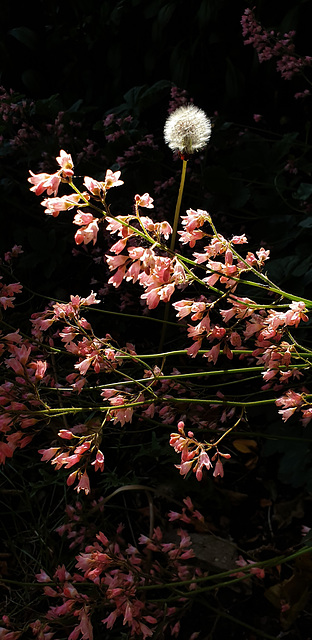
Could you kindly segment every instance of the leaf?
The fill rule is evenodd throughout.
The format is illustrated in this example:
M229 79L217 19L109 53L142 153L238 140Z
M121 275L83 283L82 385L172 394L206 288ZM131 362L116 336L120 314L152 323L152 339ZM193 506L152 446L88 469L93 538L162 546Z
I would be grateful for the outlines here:
M298 131L293 133L289 133L284 135L281 140L277 141L272 145L271 156L272 164L278 163L284 156L289 154L291 148L294 142L298 136Z
M256 441L251 439L238 439L233 441L233 445L236 449L242 453L254 453L255 451L258 447L258 445Z
M294 269L297 267L300 262L300 257L296 255L289 255L275 260L271 260L268 264L268 268L269 276L272 280L278 283L282 282L286 279L293 274Z
M171 2L166 4L158 11L157 20L157 25L159 29L163 30L164 27L169 23L172 16L176 8L175 4Z
M274 520L277 524L278 528L289 526L294 518L302 519L304 516L304 503L302 499L298 495L294 499L275 503L274 508Z
M32 115L47 116L47 115L51 116L55 115L61 110L63 106L59 94L52 94L49 98L37 100L34 105L32 112Z
M284 630L289 629L305 606L307 602L308 594L308 589L303 581L300 582L299 576L293 575L290 579L286 580L279 584L274 585L265 591L264 595L274 607L280 610L282 605L289 605L289 608L284 610L281 614L280 619L281 625Z
M290 9L283 18L279 26L279 32L285 33L291 30L295 30L297 29L299 14L299 5L307 0L296 0L295 6Z
M308 255L304 260L302 260L298 266L293 269L292 274L292 275L296 277L300 277L304 275L307 271L311 265L312 261L312 255Z
M11 35L18 41L25 45L28 49L35 50L37 46L37 36L35 32L27 27L21 26L22 27L17 27L10 30L9 33Z
M67 111L67 112L71 112L70 113L79 111L79 110L83 103L83 100L81 99L77 99L79 100L75 101Z
M124 94L123 98L124 98L129 109L134 109L136 106L140 98L146 90L148 87L148 85L142 85L140 86L135 86L133 87Z
M303 282L305 287L309 285L312 281L312 268L310 268L304 275Z
M312 184L310 183L304 183L302 182L299 186L297 190L292 196L295 199L304 201L308 199L312 193Z
M164 80L159 80L150 87L145 90L140 99L141 108L147 108L151 106L160 99L165 92L167 93L168 89L171 88L172 84L170 81Z
M309 216L299 223L299 226L303 228L312 228L312 216Z
M285 630L289 629L295 621L301 611L305 608L312 582L312 560L311 553L306 553L305 555L297 558L295 562L294 573L290 578L272 586L266 590L264 595L270 603L280 611L283 604L285 608L281 611L280 620L282 628Z

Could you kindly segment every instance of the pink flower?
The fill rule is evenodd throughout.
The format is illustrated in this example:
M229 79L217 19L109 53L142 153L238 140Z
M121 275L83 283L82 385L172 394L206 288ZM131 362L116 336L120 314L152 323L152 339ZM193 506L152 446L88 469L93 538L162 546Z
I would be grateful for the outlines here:
M192 307L194 301L193 300L189 300L185 299L187 300L181 300L177 302L172 305L177 311L177 317L181 318L185 317L191 313Z
M81 305L89 306L95 304L99 304L100 302L100 300L96 299L96 295L98 295L92 291L91 292L87 298L81 298Z
M115 608L104 620L103 618L101 622L104 624L106 624L107 628L107 629L111 629L113 626L117 618L120 614L120 612L116 609Z
M77 469L76 471L74 471L67 477L67 481L66 482L67 486L71 486L75 481L78 471Z
M38 453L42 455L41 461L47 461L51 460L54 456L59 450L59 448L57 447L52 447L48 449L38 450Z
M302 98L304 98L308 96L309 94L310 96L310 91L307 89L302 92L298 92L294 94L295 99Z
M67 429L62 429L58 432L58 436L64 439L66 439L68 440L73 438L73 435L72 431L66 430Z
M199 482L202 478L202 471L203 467L206 467L208 471L212 466L211 460L210 459L208 455L205 451L201 451L194 469L196 476L196 478Z
M114 172L112 172L109 168L106 172L105 180L104 182L105 188L106 190L112 187L119 186L125 183L121 180L119 180L121 173L120 171Z
M186 232L192 234L195 229L202 226L205 222L209 222L211 219L210 215L206 211L198 209L197 211L192 209L187 210L187 215L182 217L182 224L185 228Z
M282 416L282 420L285 422L291 417L296 410L296 407L288 407L290 408L278 410L280 411L277 412Z
M250 564L250 573L255 574L258 578L263 579L265 576L265 570L259 567L254 567L251 565L255 565L254 561L250 560L245 561L243 557L239 556L238 560L235 561L236 564L241 567L246 567ZM242 572L238 572L237 574L233 574L231 575L236 575L237 577L241 577L249 575Z
M105 187L104 182L99 182L92 178L85 175L84 180L84 184L86 187L92 194L93 195L97 197L101 197L102 191L104 194Z
M67 177L71 177L73 174L73 164L71 155L66 153L63 149L60 152L60 156L56 158L57 162L61 166L63 175Z
M210 351L204 354L203 357L205 357L209 360L207 361L210 362L212 361L215 365L217 361L219 356L221 345L221 343L218 343L211 348Z
M308 407L310 408L303 410L302 408L302 419L301 421L304 427L306 427L309 422L311 421L312 417L312 407Z
M47 367L47 362L45 361L38 360L38 361L30 363L29 366L33 369L35 369L35 378L37 381L42 380L45 374Z
M58 173L52 175L44 173L38 174L36 175L30 170L31 177L27 179L31 184L35 185L29 190L34 192L37 195L41 195L47 189L47 195L52 195L56 196L58 191L59 186L61 179Z
M80 477L78 485L76 488L78 494L82 489L85 493L85 494L89 494L90 492L90 483L88 475L86 471L80 476Z
M191 232L183 231L177 231L180 236L180 241L183 245L188 243L191 248L193 248L194 247L196 242L201 239L205 236L204 232L201 231L197 229L195 229Z
M104 469L104 455L101 450L98 450L96 455L96 459L90 464L93 465L94 465L95 470L96 472L99 468L102 473Z
M216 464L215 463L215 468L213 474L214 477L221 476L219 477L224 477L224 470L223 465L220 459L218 457Z
M156 223L155 226L161 235L163 235L165 239L168 239L172 232L173 231L171 225L166 221L164 221L160 223Z
M97 240L97 236L99 229L97 222L98 222L98 218L94 218L88 225L82 227L76 232L75 237L75 241L78 246L83 243L86 245L92 241L94 246Z
M51 579L49 575L42 569L41 569L40 573L36 574L35 573L35 578L36 578L38 582L51 582Z
M142 196L138 195L139 194L135 195L135 200L136 206L139 206L147 208L154 208L153 201L153 200L149 195L148 193L144 193Z
M76 206L79 202L81 198L80 194L72 194L72 195L60 197L50 198L43 200L40 204L46 207L45 211L48 215L52 215L53 217L57 217L60 211L70 210Z
M277 398L276 402L275 402L277 406L283 406L286 408L294 406L296 407L300 407L303 399L301 394L298 394L291 389L287 391L285 395L280 397L281 398Z

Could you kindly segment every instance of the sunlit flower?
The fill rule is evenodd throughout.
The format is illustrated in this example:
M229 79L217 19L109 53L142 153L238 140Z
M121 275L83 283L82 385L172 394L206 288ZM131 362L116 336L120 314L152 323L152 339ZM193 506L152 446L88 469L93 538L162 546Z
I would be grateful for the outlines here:
M192 104L180 107L170 114L165 124L164 131L164 135L165 141L172 150L177 150L182 154L191 154L199 150L203 149L210 139L211 133L211 121L202 110Z

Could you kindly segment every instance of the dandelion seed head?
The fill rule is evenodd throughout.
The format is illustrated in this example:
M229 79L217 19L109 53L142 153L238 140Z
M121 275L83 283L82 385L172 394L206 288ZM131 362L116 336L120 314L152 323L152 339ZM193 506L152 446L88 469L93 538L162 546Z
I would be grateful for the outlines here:
M206 115L204 111L192 104L184 105L176 109L168 118L165 124L164 131L164 135L165 141L172 150L177 150L184 155L188 155L204 148L210 139L211 133L211 121Z

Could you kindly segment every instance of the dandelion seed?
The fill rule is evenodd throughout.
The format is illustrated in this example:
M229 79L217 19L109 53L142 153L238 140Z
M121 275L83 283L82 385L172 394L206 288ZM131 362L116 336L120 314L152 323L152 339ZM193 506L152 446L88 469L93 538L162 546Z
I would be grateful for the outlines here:
M210 139L211 133L211 121L202 110L192 104L177 108L169 117L165 123L164 132L165 141L172 150L178 150L182 156L189 155L199 150L203 149Z

